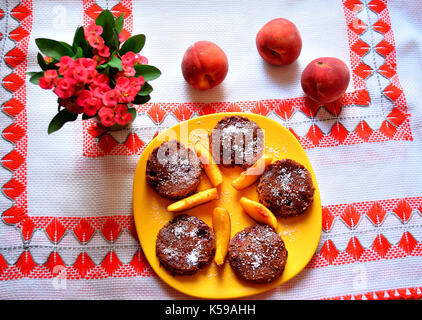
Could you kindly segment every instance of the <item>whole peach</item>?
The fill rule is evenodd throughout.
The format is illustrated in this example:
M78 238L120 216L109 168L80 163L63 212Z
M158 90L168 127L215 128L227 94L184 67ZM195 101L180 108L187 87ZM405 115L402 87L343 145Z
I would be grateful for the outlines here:
M296 60L299 56L302 48L302 40L299 32L295 24L288 20L283 18L276 18L266 23L258 32L256 38L256 45L259 53L264 60L271 64L281 66L290 64Z
M348 86L350 79L350 73L346 64L340 59L332 57L321 57L310 62L303 71L301 79L301 84L304 92L312 99L321 103L329 103L337 100L343 96Z
M181 64L183 77L190 85L199 90L208 90L220 84L226 77L228 70L228 61L226 55L222 49L213 42L205 41L198 41L188 48L185 53Z

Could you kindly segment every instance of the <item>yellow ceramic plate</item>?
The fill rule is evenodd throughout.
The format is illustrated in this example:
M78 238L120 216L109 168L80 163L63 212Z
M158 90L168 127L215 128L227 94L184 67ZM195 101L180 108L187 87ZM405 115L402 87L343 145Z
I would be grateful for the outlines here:
M172 287L184 293L192 296L210 299L226 299L243 297L263 292L278 286L298 274L308 263L316 250L320 237L322 218L319 189L309 160L305 152L295 137L284 127L275 121L259 115L236 113L220 113L200 117L182 122L164 131L151 141L144 151L138 162L134 179L133 196L134 217L137 231L142 248L148 261L155 272L160 278ZM275 160L286 158L292 159L302 164L311 172L316 190L311 208L301 216L287 219L278 218L279 224L278 231L285 243L288 253L288 258L283 275L271 284L251 284L237 278L227 261L222 267L217 267L214 262L193 276L173 276L161 267L155 253L157 235L160 229L177 214L165 210L172 201L161 197L151 188L147 184L145 176L146 162L153 149L159 146L163 141L177 139L186 146L192 147L192 142L196 141L198 137L211 131L217 122L222 118L231 115L242 115L256 122L265 132L266 152L273 154ZM228 169L222 168L224 182L219 188L220 198L182 213L196 216L212 227L212 212L214 207L219 206L224 207L230 212L232 225L231 236L248 226L257 224L244 213L239 203L240 197L244 196L257 201L256 184L242 191L236 191L231 185L231 181L241 173L241 168ZM211 185L204 174L198 190L209 189Z

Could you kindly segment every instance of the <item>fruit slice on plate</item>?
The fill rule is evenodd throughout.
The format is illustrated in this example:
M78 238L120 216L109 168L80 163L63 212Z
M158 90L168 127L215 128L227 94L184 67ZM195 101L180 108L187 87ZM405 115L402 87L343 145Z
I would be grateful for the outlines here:
M216 239L216 250L214 260L218 266L221 266L225 261L228 250L230 240L231 232L231 221L230 216L228 212L225 208L220 207L216 207L213 212L212 219L212 224Z
M218 197L218 193L216 188L206 190L202 191L173 203L167 207L167 210L173 212L178 212L186 210L197 206L215 199Z
M253 219L260 223L267 224L275 230L277 229L278 222L276 218L270 210L260 203L249 199L245 197L240 198L240 203L245 212Z
M271 164L273 158L272 155L265 154L251 167L250 167L245 171L241 173L239 177L232 181L232 185L235 189L239 191L246 188L250 186L258 180L269 164Z
M198 141L194 146L196 153L202 164L205 172L212 185L215 187L219 186L223 181L223 177L221 172L218 166L215 162L209 150L205 145L205 141Z

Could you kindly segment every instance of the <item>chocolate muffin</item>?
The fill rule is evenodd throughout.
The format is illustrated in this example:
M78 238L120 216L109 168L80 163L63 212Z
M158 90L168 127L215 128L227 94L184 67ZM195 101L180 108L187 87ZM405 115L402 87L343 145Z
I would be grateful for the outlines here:
M170 221L159 231L156 242L156 254L162 266L167 270L174 275L192 275L210 263L214 257L215 251L215 237L211 228L201 220L193 216L183 215L179 215Z
M264 152L264 133L257 123L245 117L237 116L233 116L225 117L218 122L212 131L210 142L212 154L215 161L222 166L229 167L240 166L245 168L254 164Z
M313 185L311 174L304 166L291 159L279 160L269 165L260 178L257 187L259 201L272 211L276 216L285 217L297 216L305 212L312 203L315 189Z
M229 249L229 262L236 275L242 279L250 282L259 283L270 283L279 277L284 270L288 254L284 242L279 235L272 228L267 225L253 225L237 233L230 242Z
M147 162L146 169L146 181L157 193L163 197L173 200L178 200L187 197L195 192L200 182L200 178L202 171L202 164L194 152L175 140L171 140L162 144L153 150Z

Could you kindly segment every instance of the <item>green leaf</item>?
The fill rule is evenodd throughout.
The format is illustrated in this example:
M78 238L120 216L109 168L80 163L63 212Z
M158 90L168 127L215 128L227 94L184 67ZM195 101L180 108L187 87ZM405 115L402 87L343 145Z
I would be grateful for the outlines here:
M122 32L124 23L124 16L125 14L124 13L122 14L118 17L115 20L115 29L119 35Z
M48 127L48 134L50 134L60 129L66 122L73 121L77 119L78 115L77 113L72 113L67 111L67 109L62 109L51 121Z
M113 57L107 64L111 67L116 68L121 71L122 69L123 71L122 67L122 63L120 59L118 57L114 56Z
M69 45L66 46L64 43L55 40L43 38L36 38L35 42L41 52L50 57L58 61L61 57L65 56L69 56L71 57L75 54Z
M149 65L135 65L134 67L136 72L135 76L138 77L138 76L142 76L143 77L145 81L149 81L153 80L157 78L161 75L161 71L157 68L153 66Z
M83 50L84 56L85 57L91 57L92 53L89 45L85 37L84 29L81 25L80 27L78 27L75 33L72 46L74 52L76 52L77 48L79 47Z
M47 63L45 62L44 58L41 53L38 53L37 56L37 61L42 70L44 70L44 71L48 69Z
M108 10L104 10L100 14L95 21L96 25L102 26L103 30L101 36L104 40L106 45L110 48L110 51L113 51L113 49L117 49L115 47L114 33L113 31L115 27L115 22L113 14Z
M114 37L113 36L115 50L113 50L111 56L117 55L116 54L120 46L119 34L116 29L113 29L113 33Z
M141 89L137 94L141 96L145 96L150 94L153 90L153 88L149 83L145 82L145 83L141 88Z
M30 76L30 77L29 81L34 84L37 85L39 85L39 82L40 78L44 76L44 72L42 71L40 72L29 72L26 74Z
M144 34L139 34L131 37L126 40L123 44L119 52L120 55L124 55L126 53L131 51L132 52L137 53L141 51L145 43L146 38Z
M134 101L131 103L138 105L144 104L149 101L151 97L149 95L145 96L136 95Z
M60 43L61 44L69 50L69 52L75 52L73 49L73 47L67 43L62 41L59 41Z
M84 56L83 51L81 47L77 47L75 56L73 57L78 58L83 58Z
M127 110L132 116L132 121L135 120L136 116L137 116L137 112L136 108L128 108L128 110Z

